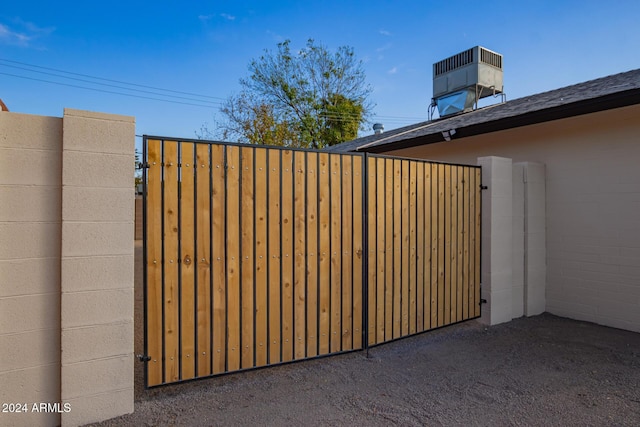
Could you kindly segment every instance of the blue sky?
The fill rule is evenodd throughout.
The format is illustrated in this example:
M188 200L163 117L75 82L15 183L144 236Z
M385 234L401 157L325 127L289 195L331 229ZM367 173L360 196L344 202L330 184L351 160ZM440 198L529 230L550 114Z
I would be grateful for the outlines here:
M302 47L309 37L332 49L348 44L363 61L368 83L373 87L374 121L385 123L386 130L425 120L432 93L432 63L479 44L504 55L504 84L508 100L640 67L640 1L462 1L298 1L178 1L135 2L101 2L5 1L0 9L0 97L13 112L61 117L64 107L136 116L136 133L193 138L203 124L214 122L220 101L239 90L238 79L247 75L247 63L286 38L292 40L292 47ZM64 85L91 87L98 91ZM132 97L108 92L128 93ZM166 99L170 102L140 97Z

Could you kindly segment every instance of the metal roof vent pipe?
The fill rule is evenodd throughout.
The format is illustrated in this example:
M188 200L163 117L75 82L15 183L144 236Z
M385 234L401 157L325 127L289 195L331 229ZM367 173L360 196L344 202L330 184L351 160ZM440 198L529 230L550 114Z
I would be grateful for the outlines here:
M384 125L381 123L375 123L373 126L373 128L374 134L378 135L383 133L384 131Z

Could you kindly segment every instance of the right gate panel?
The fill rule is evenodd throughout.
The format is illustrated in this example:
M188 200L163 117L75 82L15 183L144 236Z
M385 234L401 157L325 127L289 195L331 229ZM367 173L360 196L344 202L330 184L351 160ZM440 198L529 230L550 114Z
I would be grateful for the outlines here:
M475 166L446 164L368 155L368 177L367 181L368 203L368 345L374 345L480 316L480 275L481 169Z

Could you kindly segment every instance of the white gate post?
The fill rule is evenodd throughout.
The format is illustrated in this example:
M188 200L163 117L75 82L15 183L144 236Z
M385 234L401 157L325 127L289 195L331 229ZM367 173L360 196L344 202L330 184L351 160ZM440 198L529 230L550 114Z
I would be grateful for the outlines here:
M481 298L487 301L482 306L481 322L492 325L512 320L512 282L513 276L512 255L513 243L512 182L513 176L512 159L490 156L478 158L478 163L482 168L482 184L487 187L482 193L482 224L481 228L482 238L481 249L482 257Z

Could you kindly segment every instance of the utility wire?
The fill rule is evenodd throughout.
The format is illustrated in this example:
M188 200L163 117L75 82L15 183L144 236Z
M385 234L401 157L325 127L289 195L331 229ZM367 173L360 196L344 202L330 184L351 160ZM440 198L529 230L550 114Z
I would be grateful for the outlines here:
M199 104L177 101L170 100L168 99L156 98L145 96L126 93L107 90L87 87L65 83L52 81L41 79L24 76L17 75L8 73L0 72L1 75L5 75L24 79L42 82L64 86L77 88L96 91L98 92L114 94L138 98L172 103L186 105L196 106L201 107L212 108L214 105L207 105Z
M35 68L43 69L77 76L90 78L96 80L108 81L114 83L116 83L145 88L180 94L200 97L213 99L226 100L223 98L193 93L161 88L116 80L98 77L85 74L77 73L46 67L15 61L0 58L0 61L12 63L30 67Z
M9 67L29 72L38 73L100 86L111 87L122 90L188 101L188 102L165 99L101 89L65 83L8 73L0 72L3 75L35 81L64 86L143 99L210 108L222 106L224 98L150 86L99 77L16 61L0 58L0 66ZM372 120L397 124L412 124L425 121L425 118L396 116L384 116L372 115ZM320 116L329 120L346 122L359 116L353 113L323 112ZM29 67L91 79L131 86L134 88L125 87L112 84L104 83L32 69L24 67ZM159 93L135 88L143 88L175 94L190 95L188 97ZM195 99L190 97L207 98L203 99ZM221 101L212 101L206 99L220 100ZM9 64L19 64L20 66Z
M66 79L97 85L132 91L136 92L168 97L187 100L196 102L209 103L214 104L221 105L221 102L217 101L212 101L195 99L190 97L179 96L173 95L166 95L161 93L150 91L138 89L132 89L121 86L106 83L94 82L90 80L82 79L74 77L70 77L48 72L43 71L31 70L27 68L11 65L4 64L0 64L0 65L4 66L23 70L35 73L43 74Z

